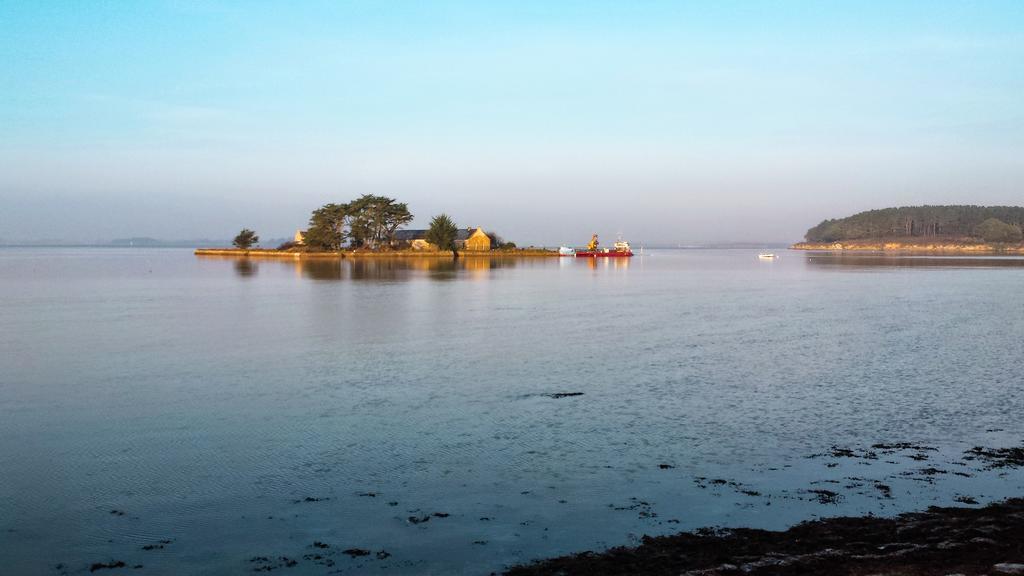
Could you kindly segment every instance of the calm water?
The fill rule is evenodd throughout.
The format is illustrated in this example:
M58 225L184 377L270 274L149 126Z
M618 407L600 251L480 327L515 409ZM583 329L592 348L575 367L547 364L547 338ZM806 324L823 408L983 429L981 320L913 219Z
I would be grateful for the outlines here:
M1016 469L989 470L962 455L971 446L1003 447L1024 444L1024 259L834 257L785 252L773 263L744 250L661 251L627 262L556 260L320 262L307 263L197 258L186 250L0 249L0 572L7 574L84 574L93 563L121 562L141 574L224 574L279 567L289 573L483 574L538 557L634 542L640 537L709 525L781 527L816 516L898 512L970 497L984 502L1023 493L1024 475ZM870 449L874 443L914 442L915 447ZM341 552L352 547L371 552L354 558Z

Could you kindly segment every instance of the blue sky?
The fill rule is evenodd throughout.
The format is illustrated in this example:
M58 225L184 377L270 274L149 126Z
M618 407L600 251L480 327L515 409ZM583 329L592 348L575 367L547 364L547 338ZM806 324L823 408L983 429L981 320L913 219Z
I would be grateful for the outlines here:
M167 238L228 237L245 225L267 236L289 235L320 204L372 192L408 201L420 224L440 210L525 243L583 242L593 231L651 242L796 239L819 220L873 207L919 203L1023 203L1024 190L1024 2L356 2L0 1L0 240L54 237L83 241L143 234Z

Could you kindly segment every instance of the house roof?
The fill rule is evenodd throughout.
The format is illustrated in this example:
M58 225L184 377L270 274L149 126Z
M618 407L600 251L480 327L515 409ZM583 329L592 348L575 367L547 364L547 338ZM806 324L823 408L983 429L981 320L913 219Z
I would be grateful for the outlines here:
M405 229L396 231L393 238L397 241L411 241L425 238L428 231L424 229L420 230ZM471 229L459 229L456 234L456 240L466 240L478 229L475 228Z
M397 230L393 236L396 241L410 241L424 238L427 231L425 230L416 230L406 229L404 230Z

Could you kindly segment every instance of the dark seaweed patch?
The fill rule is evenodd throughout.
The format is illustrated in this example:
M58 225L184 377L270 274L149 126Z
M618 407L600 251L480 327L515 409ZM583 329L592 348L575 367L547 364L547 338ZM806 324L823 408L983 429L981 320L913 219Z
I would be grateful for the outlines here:
M806 491L807 493L814 494L817 501L822 504L837 504L842 498L840 494L826 489L810 489Z
M125 562L121 561L111 561L107 563L92 563L88 571L93 572L105 569L113 569L126 567Z
M968 460L979 459L987 463L986 469L1005 468L1007 467L1014 468L1024 465L1024 447L1000 448L986 448L978 446L971 449L964 453L968 455L963 459Z
M368 550L357 548L351 548L341 551L345 554L353 558L367 556L372 553Z

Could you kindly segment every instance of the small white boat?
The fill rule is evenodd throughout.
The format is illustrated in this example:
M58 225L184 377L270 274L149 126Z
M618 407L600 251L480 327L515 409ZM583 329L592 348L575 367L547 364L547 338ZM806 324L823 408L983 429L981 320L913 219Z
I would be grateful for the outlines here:
M759 255L758 253L758 258L764 260L773 260L778 258L777 254L771 253L760 253Z
M573 257L577 254L574 248L563 246L559 247L559 255L566 257Z

